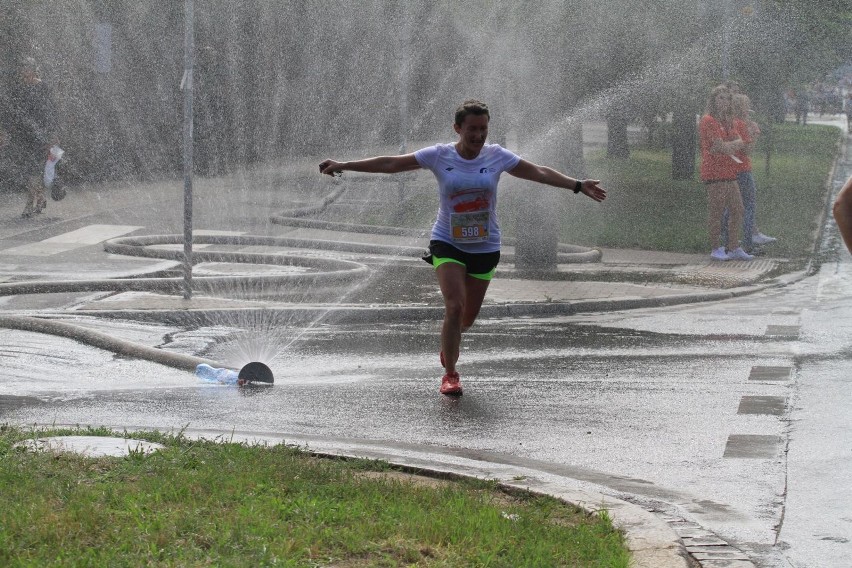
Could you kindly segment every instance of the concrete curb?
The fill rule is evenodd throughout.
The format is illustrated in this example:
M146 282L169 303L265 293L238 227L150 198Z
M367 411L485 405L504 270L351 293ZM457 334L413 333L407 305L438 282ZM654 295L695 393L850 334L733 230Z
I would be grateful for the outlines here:
M308 256L258 253L197 251L193 255L196 262L218 262L275 265L314 269L316 272L271 275L221 276L192 276L193 289L200 291L215 291L230 286L240 285L246 287L280 284L311 286L321 283L349 283L367 277L371 271L366 265L350 260L312 257ZM183 277L150 277L88 280L29 281L0 284L0 296L7 295L85 291L178 291L182 290L185 282ZM155 245L182 244L182 237L175 235L153 235L141 237L127 237L108 240L103 246L108 253L177 261L183 261L183 251L144 248ZM301 239L285 239L238 236L198 236L199 244L304 246L312 241ZM333 249L328 246L320 248Z
M631 568L665 568L688 567L690 564L688 560L689 554L679 536L662 521L652 514L638 506L609 496L569 489L554 483L543 483L534 489L523 486L518 482L500 483L501 487L513 488L556 498L580 508L590 514L597 514L602 511L607 511L615 527L624 532L627 546L631 553Z
M194 439L273 445L284 444L296 445L308 453L319 458L334 459L375 459L384 461L400 471L426 477L451 480L474 479L497 482L498 488L510 494L528 493L551 497L576 507L593 516L605 511L615 527L624 533L626 544L631 554L631 568L687 568L691 566L689 553L679 535L664 521L642 507L614 497L600 493L578 489L537 470L506 464L486 461L480 458L459 460L455 463L437 462L434 457L421 457L403 454L378 442L363 442L352 444L342 444L296 436L267 433L262 434L233 431L218 431L183 429L179 434ZM62 427L55 423L43 427ZM75 424L76 429L87 425ZM312 446L325 449L311 449ZM134 428L139 431L145 428Z
M236 285L247 287L272 284L295 284L312 286L324 283L349 283L368 276L371 270L364 264L349 260L263 253L199 251L193 253L194 261L292 266L317 270L315 272L271 275L207 276L192 276L192 289L208 292ZM727 299L765 289L770 283L696 294L675 294L653 298L616 298L570 302L527 303L484 305L481 312L484 317L498 317L560 315L598 311L613 311ZM0 283L0 296L7 295L85 291L182 291L187 283L183 277L148 277L89 280L37 281ZM269 246L316 249L419 258L424 252L422 248L416 247L297 238L236 235L198 235L195 243L234 246ZM183 244L183 235L150 235L110 239L104 243L104 250L108 253L181 262L185 259L183 251L148 247ZM559 244L559 263L593 263L601 261L601 251L572 245ZM396 318L432 319L436 317L434 308L424 307L407 308L394 306L387 310L385 315ZM336 321L363 321L362 308L325 308L309 316L312 321L334 312ZM174 321L175 313L187 313L183 310L176 311L150 311ZM149 319L134 311L121 311L127 317ZM295 307L293 315L311 313ZM340 227L339 222L328 226ZM508 261L513 255L504 255Z
M375 225L369 225L310 219L304 219L305 216L322 212L339 199L352 185L344 184L316 205L284 211L269 217L272 223L289 226L358 233L404 236L424 238L429 234L429 230L413 228ZM602 255L600 250L583 246L558 243L557 248L557 261L562 264L585 263L596 263L601 261ZM515 246L517 238L503 238L502 243L506 246ZM514 254L503 254L503 260L514 261Z
M287 321L295 323L314 323L321 320L338 323L368 323L378 318L385 322L440 321L443 317L443 307L429 306L320 306L203 309L91 310L84 312L87 316L152 321L161 323L207 325L224 321L240 321L243 317L255 321L267 314L271 319L286 316ZM582 313L629 310L725 300L791 284L808 276L806 270L779 277L772 283L697 294L677 294L652 298L618 298L559 302L490 304L482 306L481 317L494 318L567 316ZM72 339L119 354L123 354L182 369L192 370L200 363L223 366L209 360L177 354L129 342L83 327L39 317L0 315L0 327L51 334ZM0 295L81 291L138 290L179 290L182 280L178 278L164 279L151 278L78 281L37 282L0 284ZM233 277L209 277L204 285L214 288L235 281ZM239 281L258 283L259 277L239 277Z
M14 295L92 291L154 291L181 292L185 281L183 277L164 277L162 278L124 278L120 279L33 281L9 283L0 283L0 296L10 296ZM216 276L210 277L192 276L192 287L195 292L219 292L229 287L249 287L279 284L310 286L333 283L350 283L357 279L366 278L370 270L364 265L349 270L337 272L321 272L305 274L262 275L240 276Z
M214 309L156 309L86 310L84 314L98 317L131 319L139 321L155 321L174 324L193 323L202 325L225 321L239 321L238 313L246 314L254 321L265 314L272 318L284 318L291 323L313 323L320 321L339 323L368 323L379 319L384 322L441 321L445 309L439 306L409 306L395 305L375 306L303 305L298 307L286 307L268 306L259 308L245 307ZM582 313L621 311L727 300L790 284L808 275L803 272L796 274L796 278L788 278L775 283L750 286L718 291L692 294L677 294L647 298L632 297L554 302L487 304L481 308L480 317L493 318L570 316Z
M663 521L641 507L607 495L574 489L557 482L549 482L532 479L516 480L512 478L527 477L520 471L515 475L507 478L505 473L497 486L508 493L530 493L554 498L577 507L590 515L597 515L604 511L609 515L614 526L625 534L626 544L631 554L631 568L689 568L689 554L680 537ZM468 469L464 474L448 466L441 469L409 465L403 460L384 460L403 471L430 477L454 479L473 478L483 480L493 480L489 470L484 469L476 474ZM319 457L344 458L358 459L364 455L352 454L311 452Z
M253 236L247 235L198 235L193 237L194 244L213 244L235 246L269 246L326 250L370 254L384 254L403 257L421 257L424 249L420 247L402 246L302 238ZM183 251L145 248L151 246L168 244L183 245L183 236L174 234L159 235L120 237L104 241L104 252L130 256L155 258L182 261L184 257ZM263 263L279 264L278 258L284 255L264 253L240 253L208 252L199 250L192 253L196 261L224 262ZM353 262L331 259L292 255L285 258L316 262L315 266L323 263L328 265Z

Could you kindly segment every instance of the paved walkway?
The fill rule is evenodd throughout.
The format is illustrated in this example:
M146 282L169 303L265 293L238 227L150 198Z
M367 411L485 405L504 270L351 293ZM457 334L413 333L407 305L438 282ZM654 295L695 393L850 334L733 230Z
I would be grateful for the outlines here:
M311 295L228 294L229 299L218 299L202 289L187 302L177 287L151 295L117 289L118 294L81 305L80 310L195 310L242 307L293 308L294 303L334 309L386 306L423 312L423 307L441 308L441 303L430 267L418 259L428 238L422 234L395 235L371 233L372 228L329 222L320 227L291 224L298 220L276 210L279 222L236 232L223 223L212 230L196 229L194 251L199 262L192 273L196 281L218 282L223 289L237 279L278 278L278 282L296 282L299 271L316 274L317 281L344 279L343 270L285 264L286 255L334 257L369 268L347 282L348 290L311 287ZM145 219L144 209L150 202L180 206L177 183L148 183L76 189L64 202L49 204L47 214L27 221L18 217L19 200L6 194L0 202L0 217L8 219L0 228L0 288L7 294L24 290L14 288L15 283L108 280L164 275L181 280L181 243L173 241L147 242L136 235L151 234L151 219ZM802 268L779 258L759 257L753 261L714 262L708 255L631 250L601 249L596 262L576 262L563 253L556 269L542 272L519 271L514 264L514 246L510 243L486 298L483 314L500 314L511 305L512 314L570 313L606 309L622 309L727 298L783 283L803 273ZM200 197L222 191L224 180L199 180L196 194ZM119 223L103 223L106 202ZM269 242L250 242L246 234L263 234ZM124 245L105 250L104 242L117 238ZM183 228L172 227L170 233L179 236ZM404 270L412 279L396 277ZM204 240L218 236L218 243Z

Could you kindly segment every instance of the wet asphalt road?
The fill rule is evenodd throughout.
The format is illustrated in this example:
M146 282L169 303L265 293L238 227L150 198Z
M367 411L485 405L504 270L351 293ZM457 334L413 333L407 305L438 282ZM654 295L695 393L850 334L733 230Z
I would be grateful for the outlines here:
M852 555L852 339L852 257L843 250L825 263L817 274L792 285L733 300L685 306L540 319L481 320L465 337L460 369L466 394L459 400L439 396L438 323L298 326L282 318L253 322L253 328L268 330L258 338L236 327L183 327L74 316L73 321L133 342L236 364L256 358L269 363L276 375L275 387L249 390L203 383L190 373L141 360L129 359L63 338L0 328L0 423L105 425L119 429L190 429L228 437L233 432L255 433L315 448L334 441L369 443L433 460L480 458L577 480L578 485L645 505L665 514L697 523L747 554L756 565L770 568L845 567ZM153 198L141 208L135 198L118 190L98 203L64 201L62 214L25 225L15 220L0 226L4 248L39 241L83 224L145 225L150 233L178 233L181 225L169 211L180 202ZM85 266L86 277L116 276L116 259L105 260L100 247L49 257L40 276L75 275ZM271 191L245 201L237 210L198 211L223 217L200 226L211 229L238 228L251 235L270 232L270 226L251 226L258 210L266 210L283 197ZM80 293L0 297L3 311L27 313L53 312L101 295ZM122 270L138 271L138 260L123 259ZM6 256L3 263L18 264L17 257Z
M201 383L194 375L147 362L123 359L69 340L0 329L5 379L0 383L2 421L25 424L90 424L132 429L159 428L257 432L298 440L310 438L362 440L425 453L483 455L496 462L518 463L576 479L588 486L700 524L743 551L761 566L843 566L852 551L850 408L852 371L851 331L852 261L845 254L840 261L824 265L819 274L788 287L727 302L556 319L483 320L465 336L460 370L466 391L460 400L437 395L441 371L437 355L438 324L333 326L321 324L308 328L270 321L276 332L262 342L233 327L191 329L117 321L90 323L129 340L224 361L278 351L268 362L277 376L275 387L249 390Z

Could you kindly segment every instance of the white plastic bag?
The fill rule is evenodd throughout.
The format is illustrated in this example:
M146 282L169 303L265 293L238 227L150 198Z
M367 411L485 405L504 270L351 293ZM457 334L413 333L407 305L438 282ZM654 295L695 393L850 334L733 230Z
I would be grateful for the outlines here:
M50 189L55 179L55 171L56 165L62 158L65 151L55 144L51 149L47 160L45 164L43 180L44 178L44 184L47 189Z

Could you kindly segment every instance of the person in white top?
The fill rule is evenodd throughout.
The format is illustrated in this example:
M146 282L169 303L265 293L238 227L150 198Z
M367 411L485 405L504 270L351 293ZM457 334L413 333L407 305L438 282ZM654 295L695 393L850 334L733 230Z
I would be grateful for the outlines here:
M500 258L500 231L496 209L498 180L504 171L516 177L582 193L599 203L606 198L606 191L597 180L580 180L569 177L549 167L534 164L495 144L486 144L490 115L489 107L481 101L469 99L456 110L454 128L459 140L453 144L440 144L402 155L377 157L345 162L328 159L319 164L320 173L333 176L345 170L374 173L396 173L424 168L431 170L438 180L440 201L438 213L432 228L429 253L424 259L434 266L445 306L441 337L441 361L446 370L439 392L446 395L462 395L462 387L456 370L462 333L474 323Z

